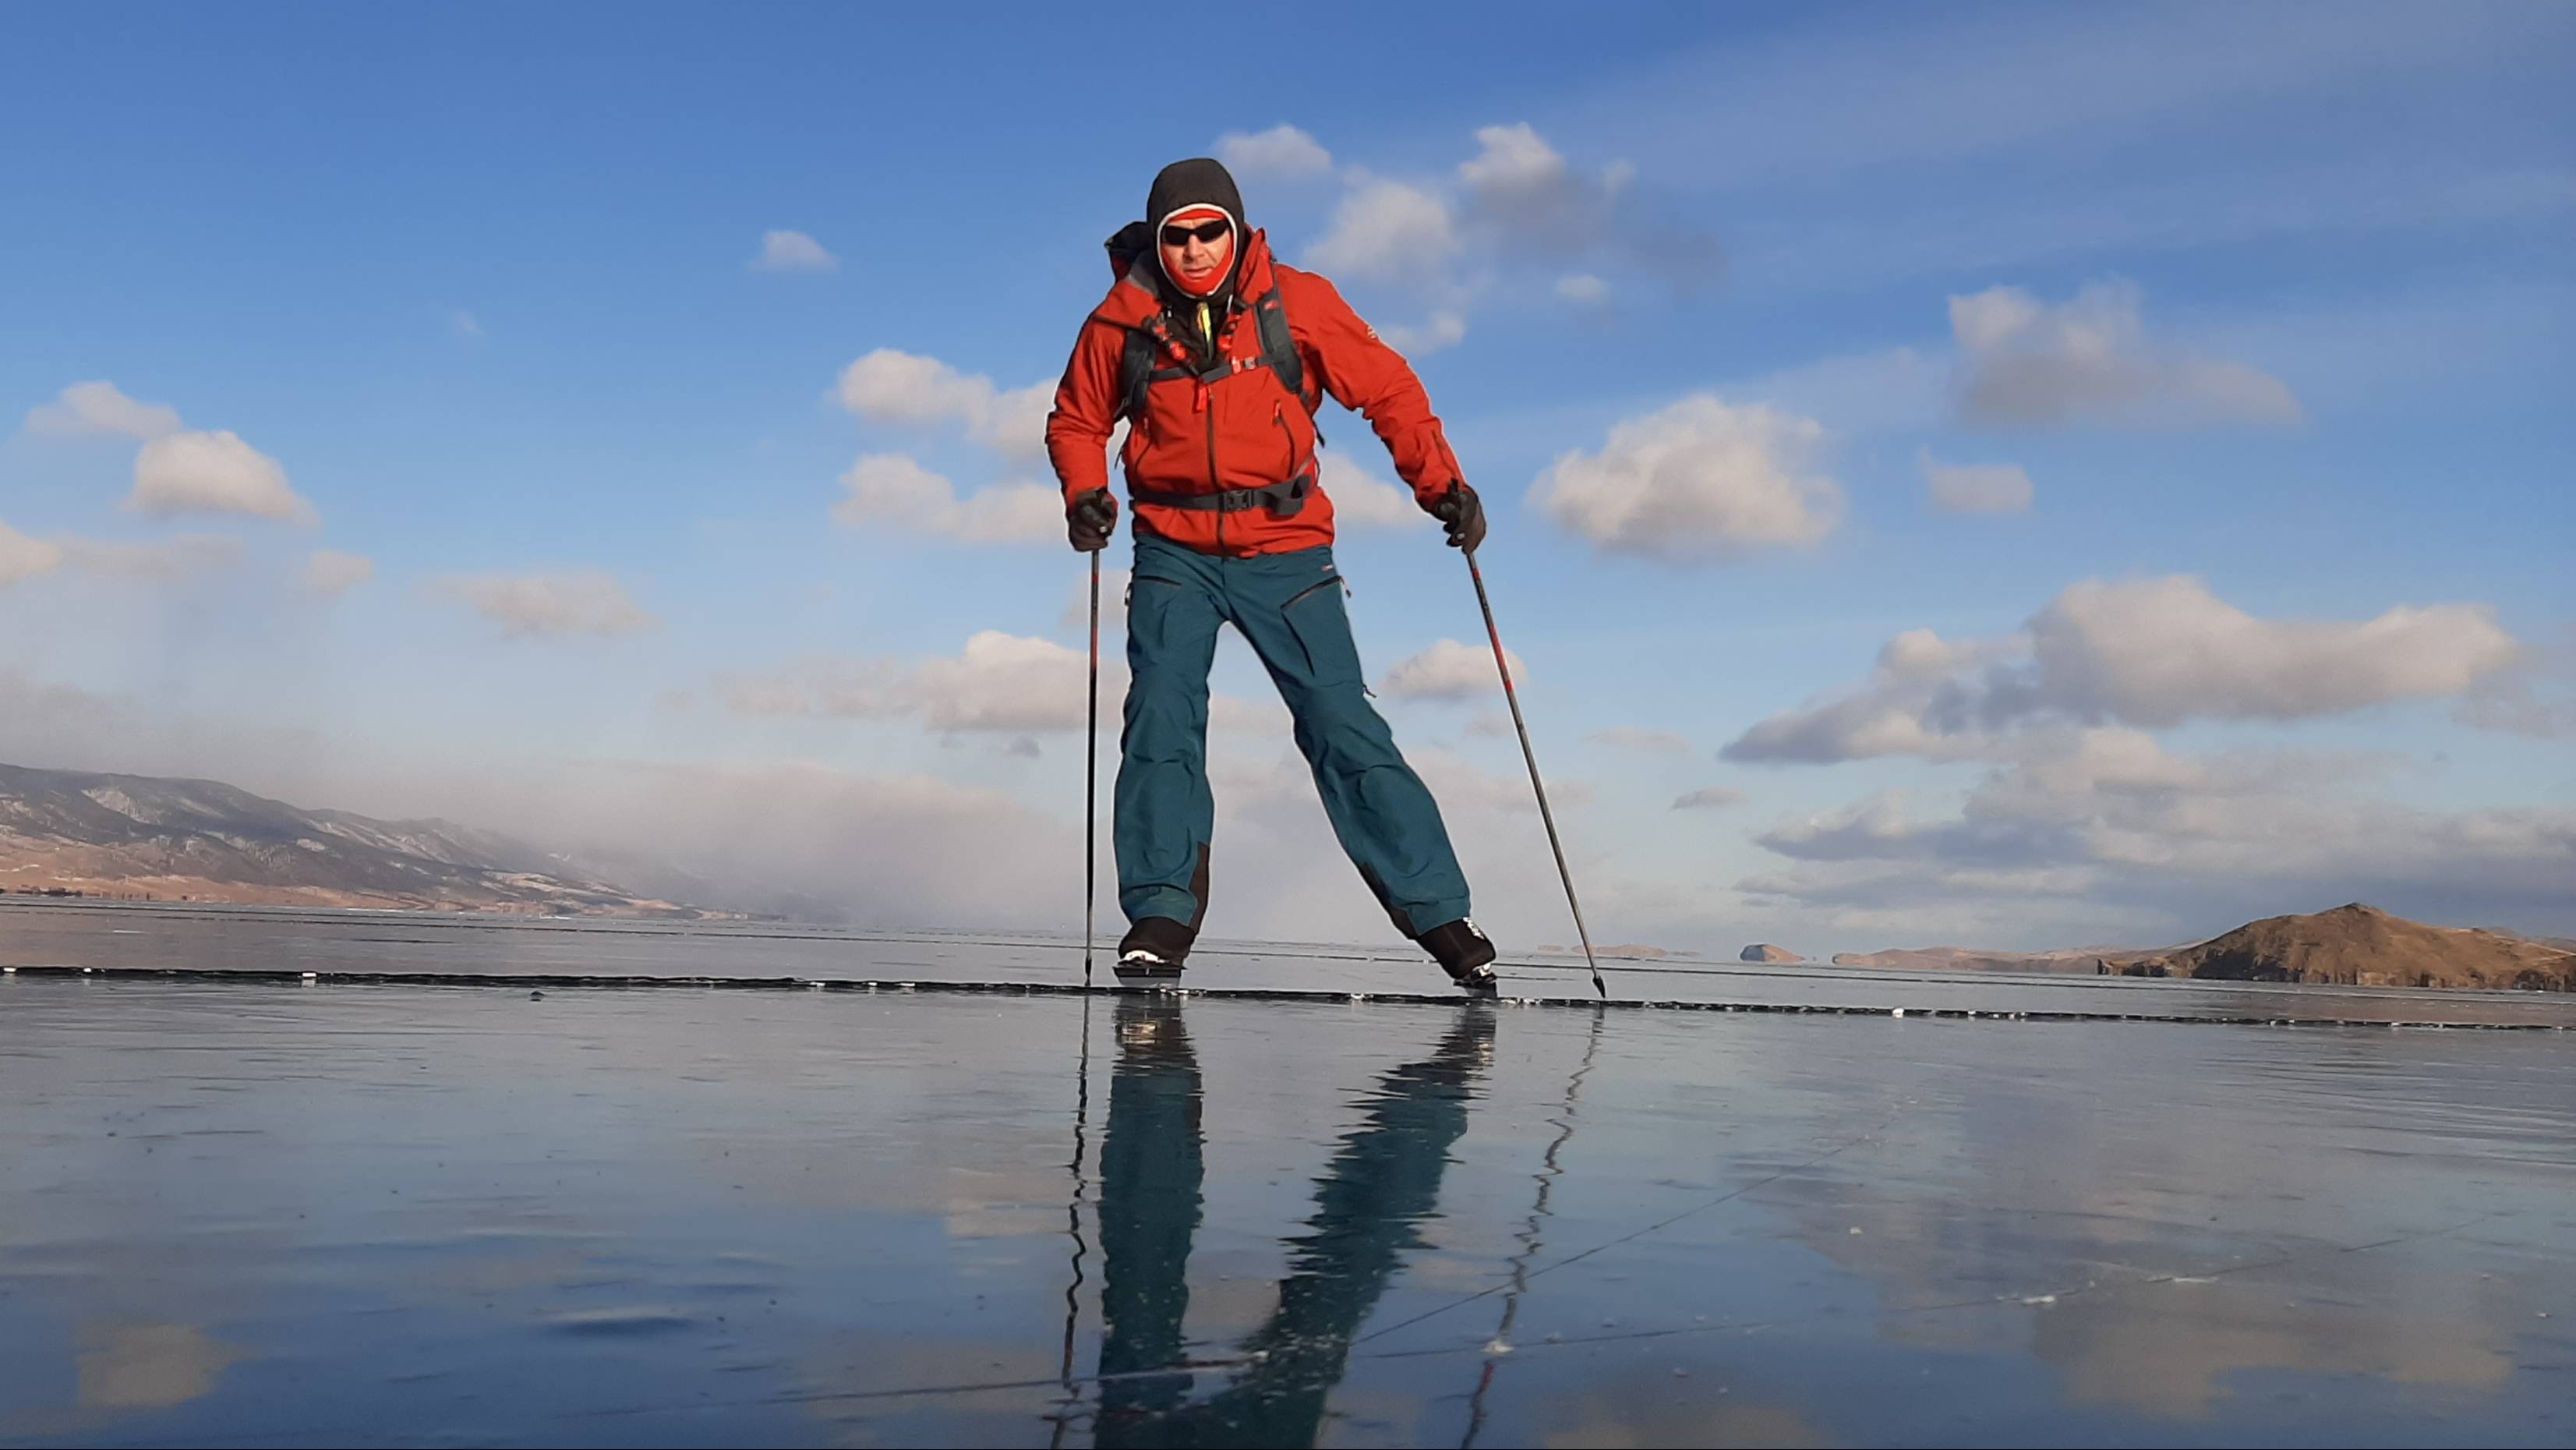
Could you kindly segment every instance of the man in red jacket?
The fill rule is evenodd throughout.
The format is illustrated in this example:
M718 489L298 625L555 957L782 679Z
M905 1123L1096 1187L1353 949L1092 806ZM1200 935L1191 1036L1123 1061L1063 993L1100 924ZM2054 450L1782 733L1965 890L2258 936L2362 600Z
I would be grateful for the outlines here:
M1367 698L1331 552L1333 505L1317 484L1315 411L1326 396L1365 415L1424 509L1445 522L1451 545L1474 550L1486 522L1412 370L1321 278L1274 261L1262 232L1246 229L1236 183L1217 161L1201 158L1166 166L1152 185L1145 217L1110 240L1115 285L1082 326L1047 423L1048 453L1064 490L1072 546L1087 553L1107 547L1116 518L1105 453L1117 422L1129 424L1122 459L1134 512L1135 555L1128 610L1129 685L1114 802L1121 907L1131 922L1116 966L1123 981L1174 981L1205 915L1214 810L1204 765L1209 675L1218 628L1232 622L1261 658L1294 717L1296 736L1339 840L1394 923L1471 993L1493 991L1493 946L1468 918L1469 892L1435 803Z

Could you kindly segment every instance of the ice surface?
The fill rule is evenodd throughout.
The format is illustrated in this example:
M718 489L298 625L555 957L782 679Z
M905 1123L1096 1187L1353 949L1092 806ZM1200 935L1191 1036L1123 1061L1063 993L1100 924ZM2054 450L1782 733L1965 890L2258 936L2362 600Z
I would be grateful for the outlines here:
M601 978L716 978L784 984L861 982L1075 987L1083 980L1080 941L1046 936L853 930L783 925L518 919L476 915L0 903L0 964L302 973L488 974ZM1789 1010L2060 1015L2262 1021L2393 1022L2576 1029L2576 997L2556 994L2268 985L2083 976L2053 977L1976 973L1936 974L1729 962L1609 962L1603 965L1613 1000ZM1193 952L1184 985L1195 991L1424 996L1445 1002L1458 994L1427 957L1400 941L1370 948L1208 941ZM1531 959L1506 952L1498 968L1506 997L1591 1002L1594 993L1580 958ZM1093 975L1100 986L1113 985L1114 937L1101 943Z
M0 1444L339 1443L1659 1444L1664 1443L2568 1443L2576 1352L2576 1056L2565 1034L1760 1014L1056 995L463 988L20 977L0 990ZM388 930L153 924L138 938L68 932L45 959L82 940L128 967L167 957L317 973L353 959L455 970L704 970L708 948L543 928L363 944ZM798 975L826 949L853 978L1025 951L1012 970L1047 971L1062 947L834 940L830 946L729 943L747 975ZM1282 969L1383 978L1427 964L1300 962Z

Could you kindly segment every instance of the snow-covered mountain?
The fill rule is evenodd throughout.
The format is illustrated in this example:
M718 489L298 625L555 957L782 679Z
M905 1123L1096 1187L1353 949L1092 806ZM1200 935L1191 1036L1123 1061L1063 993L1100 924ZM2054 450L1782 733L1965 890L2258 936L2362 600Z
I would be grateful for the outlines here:
M156 899L682 917L713 914L629 892L525 843L442 820L385 821L340 811L302 809L215 781L47 770L0 764L0 888L22 894L55 890Z

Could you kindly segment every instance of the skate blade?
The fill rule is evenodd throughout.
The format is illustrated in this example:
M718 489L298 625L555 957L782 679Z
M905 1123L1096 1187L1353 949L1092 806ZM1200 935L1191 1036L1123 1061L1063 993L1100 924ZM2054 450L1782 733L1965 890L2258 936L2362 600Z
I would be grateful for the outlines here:
M1178 984L1182 976L1181 966L1158 962L1134 962L1121 961L1113 964L1113 973L1121 985L1136 987L1170 987Z
M1491 998L1499 996L1499 977L1488 967L1480 967L1452 977L1453 984L1465 995L1478 998Z

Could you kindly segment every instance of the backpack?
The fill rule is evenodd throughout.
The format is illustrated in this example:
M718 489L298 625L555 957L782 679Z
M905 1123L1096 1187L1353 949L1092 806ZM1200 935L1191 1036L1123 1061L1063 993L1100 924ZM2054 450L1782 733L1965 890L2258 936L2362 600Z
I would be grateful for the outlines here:
M1120 365L1120 396L1124 399L1122 414L1133 427L1143 424L1148 387L1155 382L1194 376L1203 386L1253 366L1267 366L1291 395L1305 403L1303 362L1296 348L1274 274L1271 287L1253 305L1261 352L1258 361L1225 360L1203 373L1188 367L1162 365L1178 348L1159 309L1145 324L1129 328ZM1104 243L1114 276L1134 283L1150 295L1160 297L1151 229L1143 220L1125 225Z

